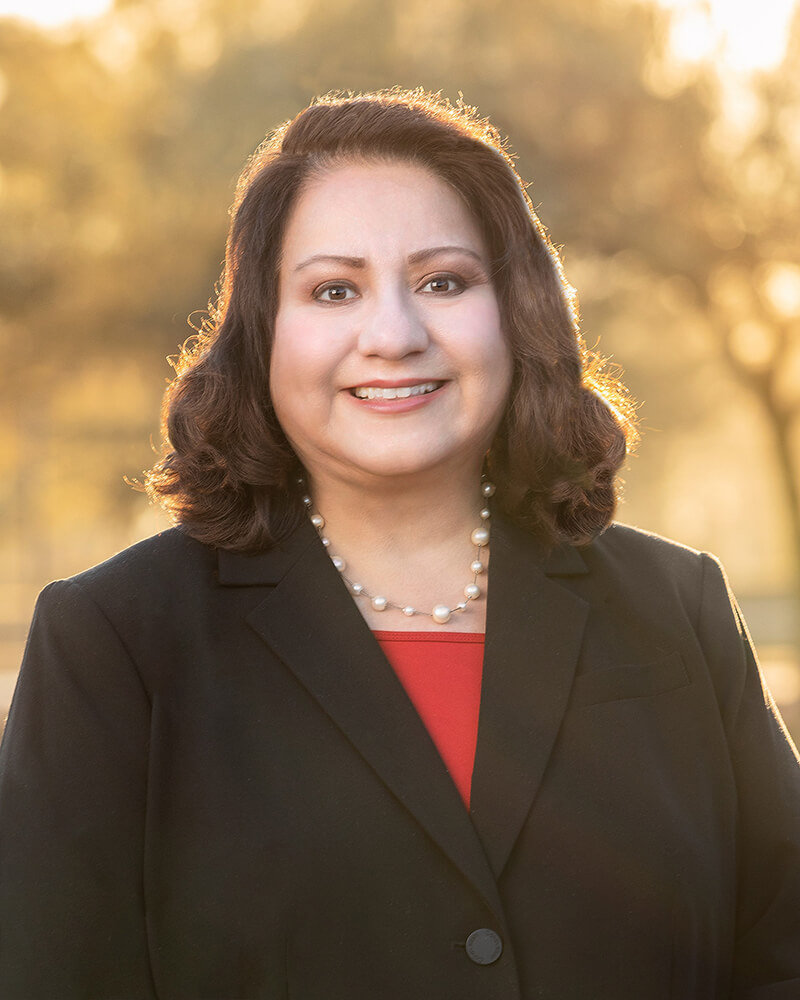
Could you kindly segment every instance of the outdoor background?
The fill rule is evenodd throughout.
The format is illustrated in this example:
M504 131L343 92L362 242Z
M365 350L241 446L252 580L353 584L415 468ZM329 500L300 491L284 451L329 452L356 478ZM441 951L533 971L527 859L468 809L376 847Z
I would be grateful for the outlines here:
M771 684L795 736L800 736L800 573L800 24L791 0L695 2L691 0L328 0L119 0L111 7L61 0L50 11L26 0L24 20L0 0L0 720L5 715L36 594L47 581L78 571L165 525L162 516L124 482L152 464L160 398L171 371L166 359L191 332L186 319L206 307L220 269L234 178L265 132L326 90L420 85L477 106L513 139L520 171L580 294L586 340L623 367L640 409L644 442L627 469L621 519L719 554L747 615Z

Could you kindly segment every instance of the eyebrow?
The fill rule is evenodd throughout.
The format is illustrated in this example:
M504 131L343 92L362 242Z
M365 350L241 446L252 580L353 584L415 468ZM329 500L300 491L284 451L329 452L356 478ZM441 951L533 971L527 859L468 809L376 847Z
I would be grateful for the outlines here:
M485 263L480 254L470 248L458 245L444 245L416 251L408 256L408 261L411 265L421 263L432 257L445 253L459 253L471 257L483 266ZM294 270L298 272L316 263L324 262L337 264L356 269L364 269L367 265L366 258L335 254L315 254L298 264Z

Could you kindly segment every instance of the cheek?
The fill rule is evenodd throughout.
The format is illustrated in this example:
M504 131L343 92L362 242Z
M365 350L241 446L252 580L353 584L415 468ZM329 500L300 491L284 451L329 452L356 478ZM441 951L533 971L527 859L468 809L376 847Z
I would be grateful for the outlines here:
M294 421L294 412L296 408L296 401L303 396L303 374L306 370L301 358L302 342L291 323L287 323L279 318L276 323L270 361L270 372L269 385L273 406L280 422L288 434Z
M304 329L303 323L291 318L284 319L279 316L276 321L271 360L270 383L273 390L280 393L285 385L301 383L308 374L310 368L315 368L313 342Z
M270 391L273 405L278 419L288 436L292 437L292 429L311 428L326 420L335 394L336 374L338 359L334 338L322 335L305 317L290 316L276 319L275 331L270 363Z
M501 331L498 336L497 353L498 358L497 363L498 372L501 374L505 395L509 392L513 376L514 361L509 343L505 334Z
M500 336L494 343L494 349L486 358L484 367L485 385L484 389L487 417L491 413L491 421L499 420L508 403L511 388L513 373L513 363L510 352L504 339Z
M271 364L272 371L278 370L278 377L301 383L321 382L329 378L341 360L342 350L337 330L330 324L322 325L304 316L290 313L286 319L276 321Z
M488 381L487 391L488 401L488 409L493 412L493 419L498 420L505 410L509 400L513 371L513 367L511 357L504 348L503 353L499 353L493 358L492 367L487 367Z
M283 338L276 331L271 351L270 362L269 387L271 396L274 404L277 409L284 395L287 379L292 367L287 364L286 349Z
M494 389L494 393L505 398L509 391L512 377L513 363L510 346L501 325L501 319L497 308L488 303L486 308L475 315L470 346L470 353L476 367L483 375L487 383Z

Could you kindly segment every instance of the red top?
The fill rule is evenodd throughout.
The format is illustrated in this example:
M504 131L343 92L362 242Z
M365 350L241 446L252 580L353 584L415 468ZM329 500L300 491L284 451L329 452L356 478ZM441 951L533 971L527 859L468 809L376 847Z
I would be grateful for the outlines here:
M431 736L468 810L477 739L485 635L476 633L446 632L414 632L374 631L375 636Z

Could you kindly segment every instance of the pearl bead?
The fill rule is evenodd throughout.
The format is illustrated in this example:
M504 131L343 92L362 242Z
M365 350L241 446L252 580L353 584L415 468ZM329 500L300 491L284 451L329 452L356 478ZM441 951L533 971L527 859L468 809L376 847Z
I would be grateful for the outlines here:
M405 616L410 617L416 613L414 608L411 606L407 606L402 609L402 612Z
M496 488L494 484L490 482L485 482L482 486L482 494L486 497L491 497L496 493Z
M381 612L385 610L388 602L386 598L382 596L376 596L371 599L371 603L374 610Z
M344 560L340 557L333 555L331 559L334 566L339 572L343 572L346 568L346 564Z
M356 595L362 595L364 587L359 583L352 583L351 588L352 592Z
M470 565L470 570L474 575L478 575L484 572L485 568L484 564L479 560L475 559Z
M491 517L491 513L489 508L483 508L480 512L480 516L483 520L487 520Z
M473 530L471 537L472 543L477 546L485 546L489 540L489 529L485 527L481 527Z
M316 513L311 516L311 523L318 529L322 529L325 525L325 521L321 514Z
M464 595L470 600L475 600L480 597L481 593L480 587L474 583L469 583L464 589Z
M321 542L326 548L330 546L330 541L327 537L323 536L320 538Z
M441 624L447 623L451 616L451 609L444 605L437 605L433 610L431 616L436 623Z
M303 495L302 500L303 504L307 507L311 506L312 502L311 497L307 495Z

